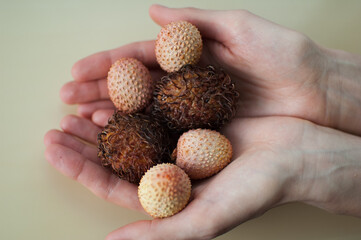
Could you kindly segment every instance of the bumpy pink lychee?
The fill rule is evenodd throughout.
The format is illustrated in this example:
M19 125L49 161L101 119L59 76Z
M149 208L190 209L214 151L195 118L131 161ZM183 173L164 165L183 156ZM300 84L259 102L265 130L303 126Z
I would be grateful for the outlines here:
M155 48L156 58L162 69L168 72L173 72L179 70L183 66L187 64L195 64L199 61L201 54L203 45L201 36L199 30L192 24L183 20L178 22L172 22L167 25L163 27L158 35Z
M171 216L182 210L187 204L189 200L191 192L191 183L189 178L183 170L174 164L164 163L155 166L148 170L142 178L138 188L138 196L141 204L146 212L154 218L163 218Z
M110 98L118 110L124 113L134 113L142 110L149 105L152 98L153 88L153 83L149 71L139 60L132 58L122 58L113 63L108 73L107 82L108 90Z
M218 172L230 163L232 155L232 147L230 142L226 137L219 133L219 132L207 129L196 129L194 130L190 130L182 134L178 141L177 147L172 156L176 155L176 164L186 172L191 179L202 179L213 175Z

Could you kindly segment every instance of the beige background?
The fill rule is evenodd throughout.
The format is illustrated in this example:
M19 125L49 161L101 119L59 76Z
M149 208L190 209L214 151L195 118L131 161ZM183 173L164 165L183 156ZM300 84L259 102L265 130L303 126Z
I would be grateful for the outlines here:
M60 101L58 91L64 83L71 80L70 70L72 65L77 59L101 50L113 48L134 41L154 38L160 29L148 16L148 8L152 2L147 0L117 1L74 1L70 0L56 1L37 0L31 1L10 1L0 0L0 99L1 115L0 162L0 239L85 239L89 240L102 239L112 230L137 220L149 218L142 214L122 208L97 198L81 185L61 175L47 163L44 157L43 136L48 129L58 128L61 118L70 113L75 113L75 106L67 106ZM305 33L322 45L361 54L361 1L338 1L334 0L302 1L267 1L237 0L172 1L157 2L170 6L178 7L187 6L216 9L231 9L244 8L273 21ZM312 207L300 204L292 204L269 211L263 216L236 228L218 239L278 240L287 239L361 239L361 220L350 217L333 215Z

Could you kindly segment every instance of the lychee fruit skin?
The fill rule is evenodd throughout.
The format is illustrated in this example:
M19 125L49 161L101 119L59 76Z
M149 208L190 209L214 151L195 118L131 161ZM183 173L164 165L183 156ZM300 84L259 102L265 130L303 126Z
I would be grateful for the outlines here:
M191 192L191 183L187 174L179 167L173 164L167 163L159 164L153 167L145 173L140 182L138 189L138 196L141 204L146 212L151 216L155 218L162 218L169 217L179 212L186 206L190 198Z
M184 131L190 129L202 128L217 129L229 121L235 115L238 98L239 95L229 75L222 70L211 66L204 68L193 65L187 65L182 67L179 71L164 76L155 84L154 96L153 115L167 124L170 129L178 131Z
M108 92L111 100L114 104L117 109L122 112L127 114L132 113L138 112L142 110L149 105L151 100L154 87L150 73L148 69L138 60L134 58L122 58L113 63L108 73L107 80Z
M177 147L175 152L176 156L176 165L183 169L191 179L201 179L209 177L217 173L231 162L232 154L232 147L230 141L223 135L216 131L207 129L197 129L191 130L182 134L178 141Z
M202 51L203 44L202 43L202 39L199 31L196 26L188 22L184 21L180 21L178 22L172 22L164 26L161 30L157 37L155 48L156 59L163 70L167 72L172 72L177 71L183 66L187 64L195 64L199 61Z
M169 157L168 140L168 133L162 125L152 118L144 114L137 113L128 115L124 115L118 111L112 115L104 129L98 135L98 156L103 166L110 169L122 179L133 183L138 184L145 172L153 166L164 161Z

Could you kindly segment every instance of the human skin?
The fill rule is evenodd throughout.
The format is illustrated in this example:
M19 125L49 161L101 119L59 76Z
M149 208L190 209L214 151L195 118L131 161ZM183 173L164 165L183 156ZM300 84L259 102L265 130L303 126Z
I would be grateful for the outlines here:
M361 110L361 57L338 50L327 49L318 45L304 35L292 30L282 27L243 10L229 11L209 11L190 8L182 9L170 9L155 5L150 8L150 15L159 25L164 25L172 21L183 20L188 20L198 27L204 39L204 47L200 64L205 65L210 64L224 68L232 77L240 93L238 117L287 116L305 119L321 125L339 129L357 135L361 135L361 126L360 122ZM130 44L113 50L101 52L82 59L73 66L72 73L75 80L63 86L60 95L64 102L71 104L79 104L78 112L82 116L93 119L96 124L102 115L96 112L100 109L114 109L113 105L109 100L106 83L107 73L112 63L121 57L135 57L144 63L151 71L154 80L164 75L156 61L154 50L155 41L144 41Z
M192 196L189 205L179 213L169 218L140 221L124 226L108 235L107 239L210 239L221 234L246 221L262 214L266 211L279 205L295 201L307 203L334 213L351 215L361 217L361 189L359 185L361 178L361 138L349 134L316 125L308 121L289 117L264 117L262 118L236 119L224 128L223 132L230 140L234 150L233 161L218 174L203 181L193 182ZM96 138L101 129L88 119L70 115L64 118L61 123L63 131L51 130L45 135L46 158L59 171L84 185L100 197L124 207L144 212L137 197L137 186L121 179L102 167L97 157ZM80 138L94 145L86 144L76 138Z
M121 228L108 235L107 239L209 239L219 235L248 220L253 218L276 206L295 201L304 202L331 212L361 217L361 191L359 184L361 177L361 139L355 135L361 135L361 93L360 83L361 69L361 60L359 56L319 46L304 35L269 22L246 11L206 11L192 8L182 9L170 9L154 5L150 10L151 17L161 25L177 20L188 20L199 28L204 38L204 49L200 64L221 66L232 76L241 94L237 117L221 130L232 142L234 154L232 163L215 176L194 184L191 202L184 210L170 218L136 222ZM136 57L148 66L154 79L164 74L157 65L154 54L154 41L134 43L114 50L102 52L88 57L75 64L72 70L74 81L67 84L61 89L61 97L66 103L79 104L79 114L86 118L67 116L61 122L62 131L52 130L45 135L46 158L57 169L66 175L80 182L100 197L125 207L143 211L137 197L137 187L116 177L100 166L94 145L83 144L77 137L96 145L96 136L114 109L108 97L106 86L106 75L111 63L121 57Z

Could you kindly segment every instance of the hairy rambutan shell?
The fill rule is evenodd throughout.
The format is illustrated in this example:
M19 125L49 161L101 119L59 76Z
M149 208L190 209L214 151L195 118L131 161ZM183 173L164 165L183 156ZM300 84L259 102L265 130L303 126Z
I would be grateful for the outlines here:
M155 52L157 60L160 65L162 69L168 72L173 72L179 70L183 66L187 64L195 64L199 61L202 51L202 39L199 30L192 24L188 22L184 21L170 23L163 27L158 35L155 47Z
M168 146L168 134L164 127L154 119L146 115L138 113L127 115L123 115L117 110L109 120L102 132L98 134L98 156L101 160L101 164L105 167L111 168L119 177L132 183L138 183L143 175L148 169L157 164L162 162L166 158L169 153Z
M114 104L117 109L124 113L132 113L137 112L142 110L149 105L151 100L154 87L152 81L151 76L148 70L141 62L134 58L122 58L113 63L108 73L107 82L108 90L110 98Z
M169 164L159 164L153 167L145 173L140 182L138 189L138 196L141 204L146 212L154 218L163 218L172 216L182 210L188 203L191 193L191 183L189 178L183 170L176 165L167 163Z
M186 65L176 72L170 73L166 76L162 77L156 84L154 92L154 98L153 115L166 122L169 128L177 130L184 130L198 128L205 128L216 129L220 127L232 118L235 114L238 97L238 93L230 77L224 71L211 66L203 68L193 65Z
M201 179L209 177L217 173L230 163L232 156L232 147L230 141L223 135L216 131L205 129L198 129L194 130L190 130L182 134L178 141L176 152L176 165L183 169L191 179Z

